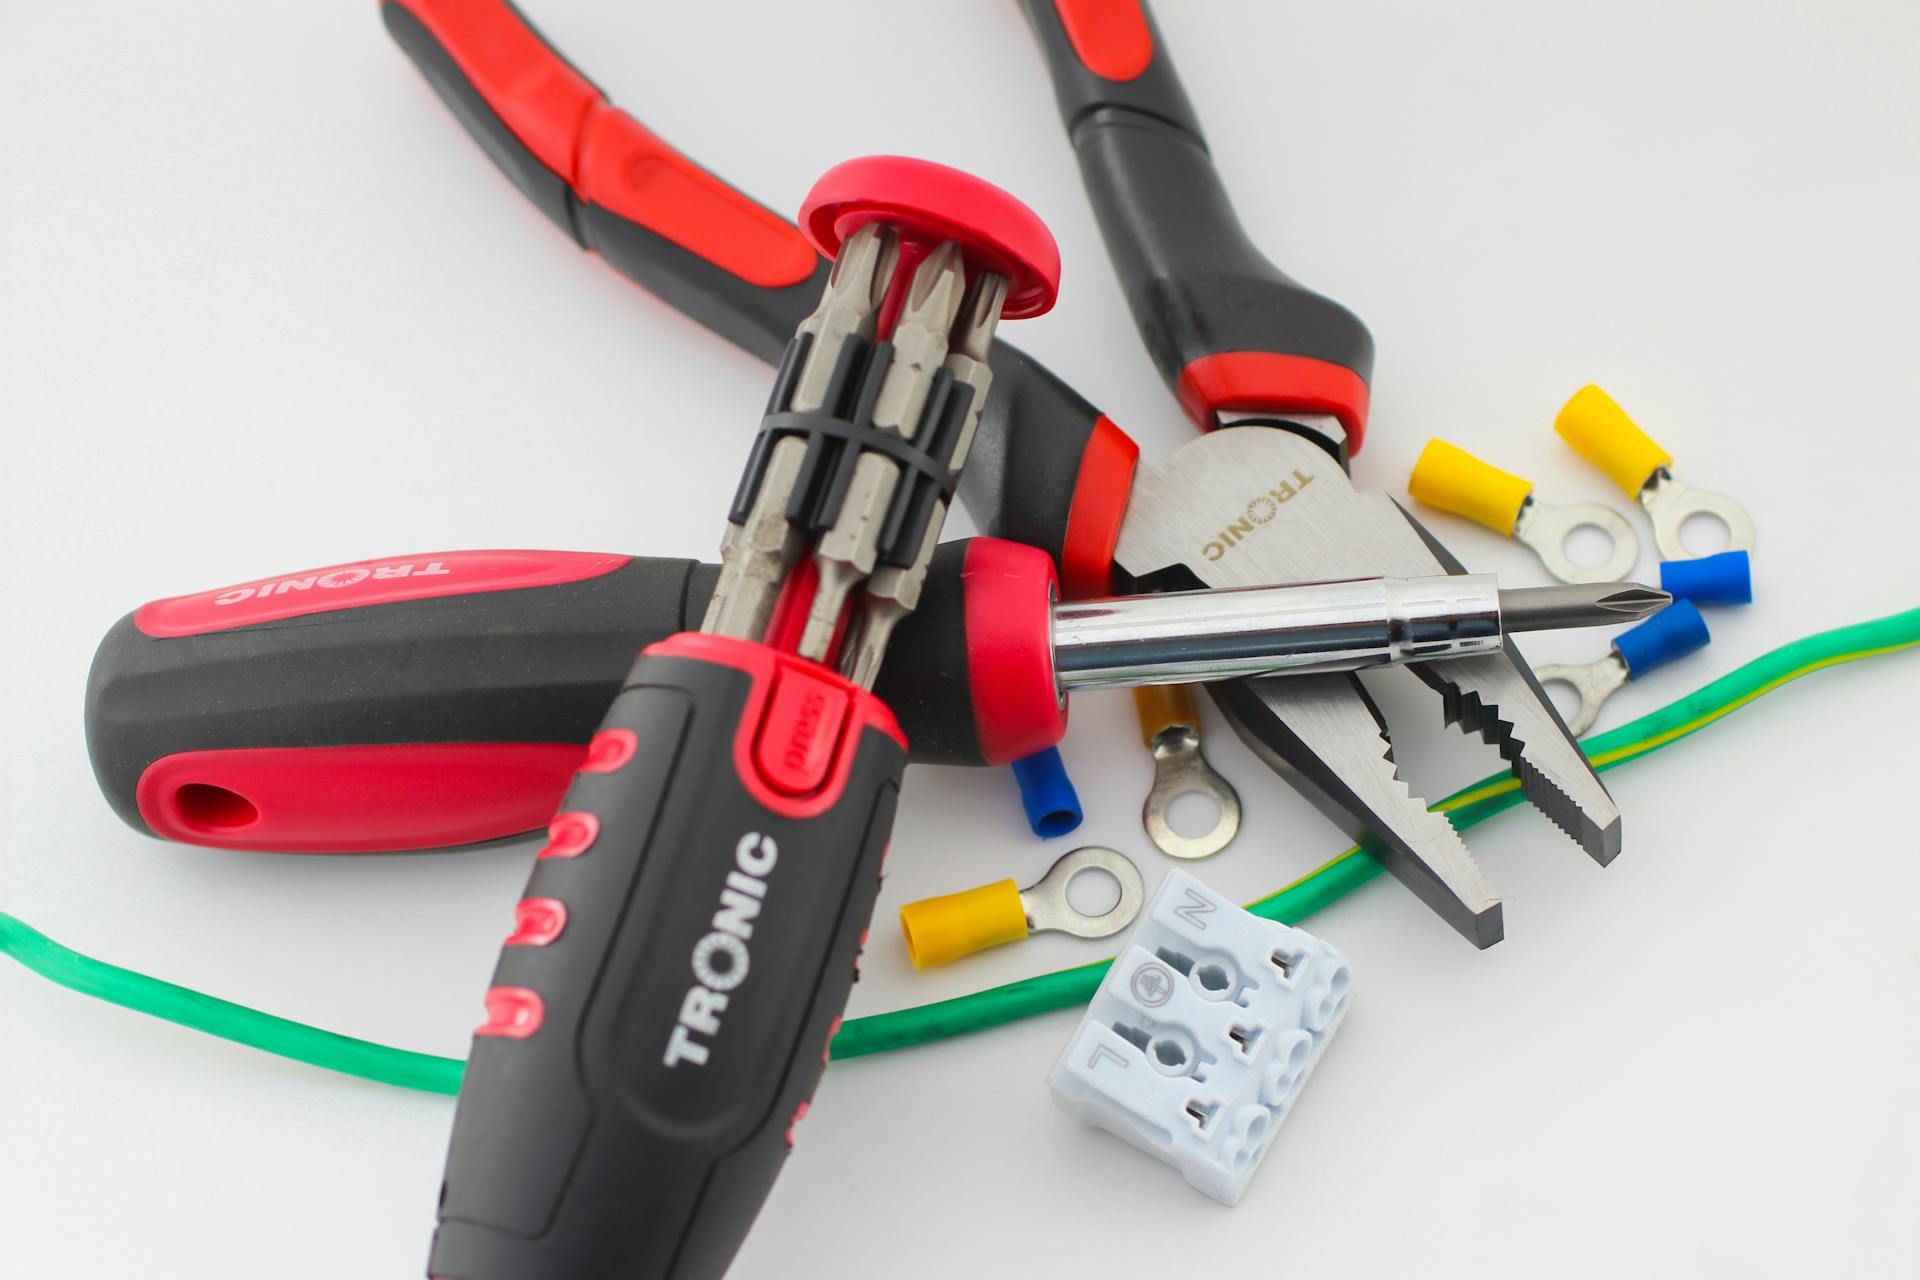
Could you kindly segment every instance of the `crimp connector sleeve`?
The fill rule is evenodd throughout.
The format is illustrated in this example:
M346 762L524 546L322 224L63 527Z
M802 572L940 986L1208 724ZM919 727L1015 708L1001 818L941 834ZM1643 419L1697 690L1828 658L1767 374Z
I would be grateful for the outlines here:
M1024 812L1033 834L1044 839L1068 834L1080 826L1084 816L1081 804L1057 746L1048 748L1012 762L1011 768L1019 787Z
M1752 603L1750 556L1744 550L1735 550L1695 559L1662 561L1660 568L1662 589L1679 598L1701 605L1731 605Z
M901 929L911 962L920 969L943 965L979 950L1027 938L1029 930L1019 889L1014 880L1008 879L989 885L909 903L900 908Z
M1574 394L1557 414L1553 428L1577 453L1607 474L1628 496L1637 498L1642 488L1657 470L1672 463L1670 454L1643 432L1611 397L1596 385L1587 385Z
M1706 647L1711 638L1707 625L1695 606L1689 600L1677 599L1650 619L1616 636L1613 641L1613 647L1627 667L1630 679L1638 679L1658 667Z
M1450 443L1437 438L1430 440L1417 460L1409 480L1409 492L1415 501L1471 519L1501 534L1509 536L1533 487L1530 482L1496 467Z
M1187 727L1198 729L1200 723L1198 707L1191 685L1148 685L1135 688L1133 692L1138 722L1144 744L1150 748L1155 745L1155 739L1170 727Z

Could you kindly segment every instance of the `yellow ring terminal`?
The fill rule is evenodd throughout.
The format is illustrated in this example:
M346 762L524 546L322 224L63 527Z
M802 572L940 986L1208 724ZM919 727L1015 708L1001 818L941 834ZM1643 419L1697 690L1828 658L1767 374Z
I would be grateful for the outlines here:
M1511 534L1533 486L1530 482L1498 468L1439 438L1431 438L1416 462L1408 484L1410 496L1421 503L1474 520L1506 536Z
M1657 470L1671 465L1671 455L1642 431L1610 396L1596 385L1587 385L1574 394L1555 417L1554 429L1576 452L1607 474L1628 496L1637 498Z
M1025 939L1029 934L1025 905L1015 880L1010 879L953 894L923 899L900 907L900 923L909 956L917 970L942 965L982 949Z

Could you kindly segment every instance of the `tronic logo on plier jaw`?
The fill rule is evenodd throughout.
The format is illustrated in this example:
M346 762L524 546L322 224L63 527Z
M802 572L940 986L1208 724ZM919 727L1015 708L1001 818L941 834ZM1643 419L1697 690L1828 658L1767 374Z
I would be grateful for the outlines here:
M1205 559L1218 562L1233 547L1254 531L1256 527L1268 523L1278 515L1280 505L1291 500L1313 481L1313 476L1296 469L1289 478L1265 494L1257 496L1248 503L1245 514L1220 530L1215 540L1207 542L1202 549Z

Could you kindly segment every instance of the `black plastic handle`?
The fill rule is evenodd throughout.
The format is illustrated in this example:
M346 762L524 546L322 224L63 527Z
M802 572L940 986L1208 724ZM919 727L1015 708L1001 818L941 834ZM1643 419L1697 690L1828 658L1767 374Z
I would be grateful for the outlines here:
M1217 413L1232 410L1333 414L1340 417L1355 448L1363 429L1374 346L1368 330L1348 309L1298 284L1272 264L1247 235L1232 206L1166 48L1144 5L1122 0L1095 5L1064 0L1022 0L1052 76L1055 93L1105 243L1143 340L1165 380L1202 427L1213 427Z
M498 966L458 1102L429 1273L444 1280L691 1280L723 1274L782 1164L823 1068L828 1040L848 997L875 898L906 756L883 706L822 669L744 642L683 635L639 659L557 815ZM752 763L766 754L823 759L815 734L834 735L815 794L782 795Z

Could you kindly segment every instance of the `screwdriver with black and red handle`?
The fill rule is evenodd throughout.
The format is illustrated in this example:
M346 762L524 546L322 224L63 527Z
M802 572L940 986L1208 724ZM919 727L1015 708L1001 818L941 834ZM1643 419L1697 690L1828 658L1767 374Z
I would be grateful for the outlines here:
M87 746L102 790L130 826L166 839L249 850L348 852L436 847L510 836L546 824L637 651L703 618L720 566L683 560L524 550L447 552L334 565L151 602L120 619L98 646L86 693ZM1469 577L1183 593L1062 602L1052 561L1037 549L986 537L942 543L931 560L919 607L899 626L874 691L895 712L916 763L984 765L1014 761L1058 742L1066 729L1067 696L1078 689L1335 669L1467 654L1495 619L1500 631L1632 621L1653 597L1622 583L1574 614L1540 615L1542 588L1499 589Z
M807 234L834 262L822 299L789 346L726 529L720 572L699 631L676 634L644 650L606 713L552 823L489 990L459 1096L430 1269L445 1280L700 1277L723 1273L760 1207L818 1080L872 910L908 750L893 713L871 692L895 624L914 609L989 385L987 346L1000 317L1044 313L1057 290L1058 250L1037 217L1002 192L962 173L922 162L882 157L842 164L817 182L802 213Z

